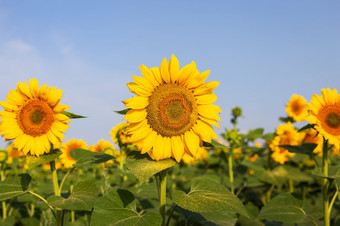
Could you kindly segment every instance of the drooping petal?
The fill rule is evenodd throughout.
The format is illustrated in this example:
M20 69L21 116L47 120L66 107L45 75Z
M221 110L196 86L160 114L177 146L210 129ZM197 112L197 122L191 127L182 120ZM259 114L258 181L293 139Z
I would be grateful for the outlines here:
M131 92L137 95L145 97L149 97L151 94L151 92L146 89L142 88L144 87L136 83L132 82L131 82L127 84L128 87Z
M147 114L146 110L144 109L138 110L132 109L128 111L123 118L123 119L127 119L127 122L130 123L134 123L139 122L146 118Z
M185 143L192 156L194 156L195 157L198 151L199 145L199 138L191 129L184 134L184 137Z
M172 156L178 163L182 159L182 155L183 157L185 151L184 150L184 144L182 138L181 140L181 136L173 136L175 137L171 137L171 144L172 152Z
M122 101L125 105L125 107L133 109L142 109L146 108L149 103L148 100L148 98L140 96L135 96L131 98L126 100Z
M196 96L197 102L197 104L203 105L204 104L210 104L216 101L217 100L217 96L212 92L210 92L208 93L200 96Z
M208 105L199 105L197 106L199 115L201 115L207 118L219 120L221 121L220 117L217 114L221 112L222 112L221 108L216 105L210 104Z

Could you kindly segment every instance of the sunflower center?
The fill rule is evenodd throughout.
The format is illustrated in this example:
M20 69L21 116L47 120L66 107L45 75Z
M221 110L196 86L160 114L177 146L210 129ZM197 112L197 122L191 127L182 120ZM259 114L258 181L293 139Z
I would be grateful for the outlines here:
M147 120L152 129L159 133L160 135L169 137L183 134L187 131L191 129L196 122L198 118L198 112L197 107L196 100L191 92L186 88L175 83L170 83L168 84L163 84L154 89L152 94L149 99L149 104L147 107Z
M337 128L340 124L340 116L338 114L334 113L331 113L327 115L326 118L326 123L329 127L333 128Z
M336 105L330 105L323 108L319 111L318 117L321 122L321 125L324 130L330 134L334 135L335 136L339 136L340 134L340 106Z
M54 120L54 116L52 108L45 102L38 99L34 99L26 103L18 113L17 117L17 121L19 126L25 134L29 135L34 137L43 135L47 133L50 129Z

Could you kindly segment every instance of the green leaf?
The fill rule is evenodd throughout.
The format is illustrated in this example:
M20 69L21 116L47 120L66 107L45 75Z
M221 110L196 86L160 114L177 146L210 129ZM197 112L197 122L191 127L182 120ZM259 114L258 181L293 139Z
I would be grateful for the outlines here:
M95 183L92 182L80 181L74 187L73 191L70 196L66 199L62 197L58 196L53 196L49 197L47 201L54 207L70 210L80 210L91 211L95 203L99 193Z
M282 122L286 122L284 123L290 122L294 122L294 119L291 117L281 117L278 119Z
M135 176L136 176L140 183L140 185L148 181L148 179L157 173L164 170L169 168L176 164L176 161L170 158L168 159L157 161L153 160L146 154L143 155L138 152L132 152L127 156L126 163L127 167L130 172Z
M26 162L28 166L29 169L31 169L36 166L40 165L44 163L53 161L59 157L62 153L60 149L53 149L51 152L40 156L39 157L30 155L26 156Z
M124 115L130 110L131 110L131 108L127 108L119 111L114 111L114 112L119 114Z
M264 220L269 220L287 223L294 223L303 222L304 220L307 216L306 212L302 208L302 201L296 198L289 193L284 193L275 197L267 204L262 208L258 216L258 219Z
M28 192L28 186L31 180L31 176L28 174L19 174L21 175L11 177L6 179L5 180L0 182L0 201L6 200L11 198L25 194Z
M257 139L262 137L264 129L262 128L258 128L254 130L249 130L246 136L247 139L253 142Z
M83 149L74 149L70 151L70 154L71 156L76 162L73 166L78 168L81 167L97 164L105 162L114 158L113 156L107 154L95 152L93 152Z
M126 190L120 189L116 189L110 191L103 196L98 199L94 207L93 213L91 217L91 225L96 226L108 225L111 226L115 225L128 226L132 225L136 226L153 225L161 225L162 219L159 213L152 212L148 212L144 214L140 215L136 209L136 201L132 193Z
M174 190L172 194L172 198L174 203L181 207L190 211L201 213L207 213L221 211L229 211L235 213L239 213L248 216L247 212L241 201L224 186L216 182L209 179L203 178L193 178L191 185L191 190L187 195L185 192L178 190Z
M304 143L300 146L288 145L279 145L279 147L286 149L290 152L295 153L305 154L312 155L312 154L314 150L317 146L317 144L313 143Z
M61 113L63 114L70 118L71 119L86 118L85 116L78 115L70 112L64 111Z
M287 172L287 178L293 180L291 181L300 182L314 182L313 177L312 177L308 174L302 171L295 167L288 165L279 166L279 167L283 167Z
M267 141L272 140L274 139L275 135L274 133L268 133L264 135L263 134L262 138Z

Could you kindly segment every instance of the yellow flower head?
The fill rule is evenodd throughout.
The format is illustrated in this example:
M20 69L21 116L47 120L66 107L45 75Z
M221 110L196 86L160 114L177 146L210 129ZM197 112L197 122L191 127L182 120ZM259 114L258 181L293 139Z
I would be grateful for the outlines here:
M125 144L130 143L130 137L126 132L126 128L127 128L129 124L122 122L116 126L112 128L111 133L110 131L111 137L113 142L119 145L121 144Z
M340 148L340 97L336 89L331 90L329 89L321 89L321 97L315 94L312 96L312 100L308 104L309 111L309 115L307 119L311 124L315 124L315 128L321 135L338 149Z
M104 154L106 150L109 149L115 150L114 146L108 141L106 141L102 139L95 145L91 145L89 148L90 151L95 152L104 152Z
M63 153L60 156L60 160L64 168L68 169L72 168L75 161L70 154L70 151L74 149L88 149L88 147L84 140L80 140L72 139L70 140L64 144L63 143L61 149Z
M306 119L307 115L307 103L304 97L295 94L294 93L287 104L286 111L289 117L291 117L297 122L303 121Z
M276 135L275 137L269 146L273 152L271 156L273 160L279 163L284 164L287 160L288 162L288 156L292 157L295 156L295 153L291 153L287 150L279 147L279 145L299 145L301 142L301 135L293 126L289 121L288 123L279 125L279 126L276 130Z
M312 129L310 129L301 133L302 135L302 143L313 143L317 144L317 146L314 150L313 153L315 153L319 155L320 156L322 156L323 152L323 139L321 135L316 133L318 132Z
M8 160L6 162L7 164L11 164L12 163L14 158L19 158L23 156L22 152L17 150L17 149L13 147L13 144L12 144L8 145L8 146L6 150L8 153Z
M197 70L194 62L180 69L179 62L173 54L169 62L164 58L159 68L148 68L142 64L140 68L144 77L131 76L135 82L128 83L127 85L131 92L138 95L123 101L126 107L131 109L126 114L124 118L130 124L126 131L131 135L131 142L142 142L142 154L147 153L156 161L173 157L179 163L185 153L195 158L203 142L201 141L211 142L211 138L217 138L215 133L211 124L218 127L217 120L221 120L218 114L222 110L217 106L212 104L217 98L212 91L219 85L219 82L210 82L204 83L209 74L209 70L201 73Z
M200 147L198 152L195 158L191 156L190 155L185 153L182 158L182 159L185 164L192 165L197 164L203 160L203 161L207 162L209 154L207 149L203 147Z
M29 154L39 156L45 153L49 153L51 149L51 144L55 148L59 148L61 141L64 137L63 133L69 127L68 123L70 122L69 118L65 115L61 113L70 107L59 103L62 96L62 90L57 90L56 86L54 88L44 85L39 88L39 83L35 78L29 80L29 85L27 82L23 83L17 83L17 90L10 90L9 95L7 95L7 101L0 102L0 104L5 110L0 112L0 117L2 120L0 126L0 134L7 140L14 140L13 143L14 147L21 151L26 155Z

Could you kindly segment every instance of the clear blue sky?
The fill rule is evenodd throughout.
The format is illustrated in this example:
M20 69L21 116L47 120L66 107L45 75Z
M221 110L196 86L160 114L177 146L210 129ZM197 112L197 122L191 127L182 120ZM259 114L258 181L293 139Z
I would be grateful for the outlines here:
M265 128L265 132L273 132L280 123L277 118L285 115L285 105L293 93L304 96L309 101L314 93L320 94L321 88L340 88L340 2L312 0L258 1L206 1L197 0L183 1L86 1L0 0L0 75L1 81L0 100L4 100L10 89L15 89L17 83L35 77L43 84L48 84L64 90L62 102L72 107L70 111L87 116L87 119L73 120L66 134L66 141L72 138L83 139L89 144L95 144L101 137L110 141L110 129L121 121L122 116L111 111L125 108L121 101L132 96L125 84L132 81L131 75L141 75L138 68L142 63L150 67L159 66L164 57L170 60L171 54L175 54L183 67L194 59L200 71L211 70L208 81L221 81L220 85L215 92L218 97L216 104L223 108L221 130L215 130L219 134L226 128L230 128L230 109L235 106L242 107L245 117L240 120L239 128L243 131L259 127ZM1 140L0 148L6 146Z

